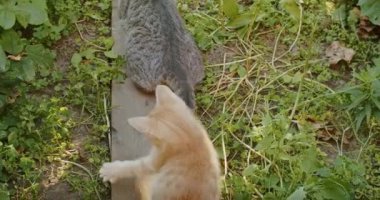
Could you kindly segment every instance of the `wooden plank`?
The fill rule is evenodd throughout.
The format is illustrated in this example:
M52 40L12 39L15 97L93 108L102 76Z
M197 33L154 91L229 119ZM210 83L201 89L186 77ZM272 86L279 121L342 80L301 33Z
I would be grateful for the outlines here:
M137 89L130 79L128 79L123 83L112 82L112 87L112 132L111 155L112 161L117 160L131 160L146 155L148 152L150 147L147 141L127 123L127 119L133 117L146 115L153 107L155 103L155 99L154 96L143 93ZM126 50L123 42L124 32L121 28L123 22L120 18L120 12L125 10L125 5L128 0L113 0L112 5L112 33L115 43L113 48L116 53L122 56ZM134 179L125 179L111 185L111 191L112 200L136 200L140 199L138 191Z
M149 144L142 135L136 131L127 123L127 119L131 117L142 116L146 115L153 107L155 103L155 99L153 95L148 95L137 90L133 83L128 79L123 83L113 83L112 92L112 149L111 154L112 160L131 160L148 154L150 148ZM136 188L135 179L125 179L111 185L112 189L112 200L123 200L127 199L130 200L140 199Z

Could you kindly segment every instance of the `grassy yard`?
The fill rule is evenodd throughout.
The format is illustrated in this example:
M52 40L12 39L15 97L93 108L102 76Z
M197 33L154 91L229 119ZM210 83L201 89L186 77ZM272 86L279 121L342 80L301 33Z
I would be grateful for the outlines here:
M204 56L206 76L197 89L197 114L205 125L219 153L223 175L221 186L224 199L242 200L259 199L287 199L291 200L308 199L380 199L380 15L380 4L373 0L360 0L360 8L355 1L305 0L301 3L297 0L238 0L204 1L178 0L178 8ZM124 79L121 69L123 61L112 52L113 41L111 37L111 0L16 0L0 1L0 199L55 199L60 196L65 199L110 199L110 187L100 181L97 173L101 164L110 159L108 139L110 128L110 83L112 79Z

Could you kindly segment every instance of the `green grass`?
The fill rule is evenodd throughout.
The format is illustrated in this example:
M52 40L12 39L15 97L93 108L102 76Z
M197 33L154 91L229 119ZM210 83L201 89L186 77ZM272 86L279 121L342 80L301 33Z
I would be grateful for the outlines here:
M379 167L380 163L379 135L380 129L379 116L380 108L378 103L380 94L378 85L380 62L380 44L374 40L361 39L356 35L357 23L353 15L342 15L348 18L337 18L335 9L340 6L328 0L307 0L299 7L291 1L262 0L248 1L200 1L178 0L179 8L188 28L204 54L206 77L197 89L197 113L205 125L219 153L223 175L221 185L224 199L377 199L380 195ZM47 195L54 185L66 184L77 199L109 199L110 189L98 179L98 169L102 163L109 160L108 144L110 100L110 80L123 78L120 72L121 60L114 57L110 50L113 44L110 34L110 1L93 1L56 0L47 2L47 10L50 22L39 25L31 26L26 29L16 26L15 30L32 45L41 44L48 50L44 53L56 61L54 65L36 68L35 76L32 81L22 81L6 90L6 101L2 101L4 90L0 90L0 102L7 102L0 109L0 199L39 199ZM357 52L351 63L331 69L325 55L325 48L334 41L339 41ZM27 70L21 79L32 78ZM353 8L347 5L347 14Z
M275 1L254 1L249 6L240 1L238 6L230 6L236 1L222 1L229 6L223 7L218 2L208 1L194 11L182 10L189 28L193 33L198 43L205 50L220 48L219 59L211 60L216 56L206 52L206 77L198 91L198 113L206 125L219 151L223 170L223 193L224 199L310 199L373 199L380 196L376 175L371 160L378 163L379 146L375 144L379 137L379 119L375 113L379 107L370 101L371 96L378 100L375 78L362 80L354 77L356 73L363 74L365 68L379 69L372 60L380 57L378 50L380 46L376 41L362 40L357 37L354 22L349 26L345 26L334 20L331 14L334 10L330 1L307 1L302 5L302 15ZM355 59L346 67L342 66L336 70L330 68L324 53L325 48L334 41L339 41L356 51ZM374 93L358 103L360 97L351 95L352 86L356 86L365 94ZM188 1L182 1L182 8L197 7ZM367 113L365 119L358 117L358 113ZM371 112L366 112L366 107L370 108Z

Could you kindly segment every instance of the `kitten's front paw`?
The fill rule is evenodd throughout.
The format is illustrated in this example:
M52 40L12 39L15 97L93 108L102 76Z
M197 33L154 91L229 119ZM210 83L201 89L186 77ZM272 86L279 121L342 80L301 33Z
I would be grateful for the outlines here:
M116 182L120 177L121 170L122 166L122 162L120 161L113 161L115 162L108 163L104 163L99 172L100 173L100 177L103 178L103 181L106 182L108 181L112 183Z

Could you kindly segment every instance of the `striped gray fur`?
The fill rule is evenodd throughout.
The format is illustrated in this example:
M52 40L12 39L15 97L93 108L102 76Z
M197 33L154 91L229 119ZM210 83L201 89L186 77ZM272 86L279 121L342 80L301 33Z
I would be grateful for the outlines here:
M190 108L195 108L194 93L194 86L204 78L204 69L200 53L192 37L186 30L183 22L179 14L174 0L123 0L123 8L119 14L122 21L122 31L126 34L123 39L127 64L126 68L127 76L131 78L136 85L148 92L153 92L157 85L162 84L168 85L173 91L183 99Z

